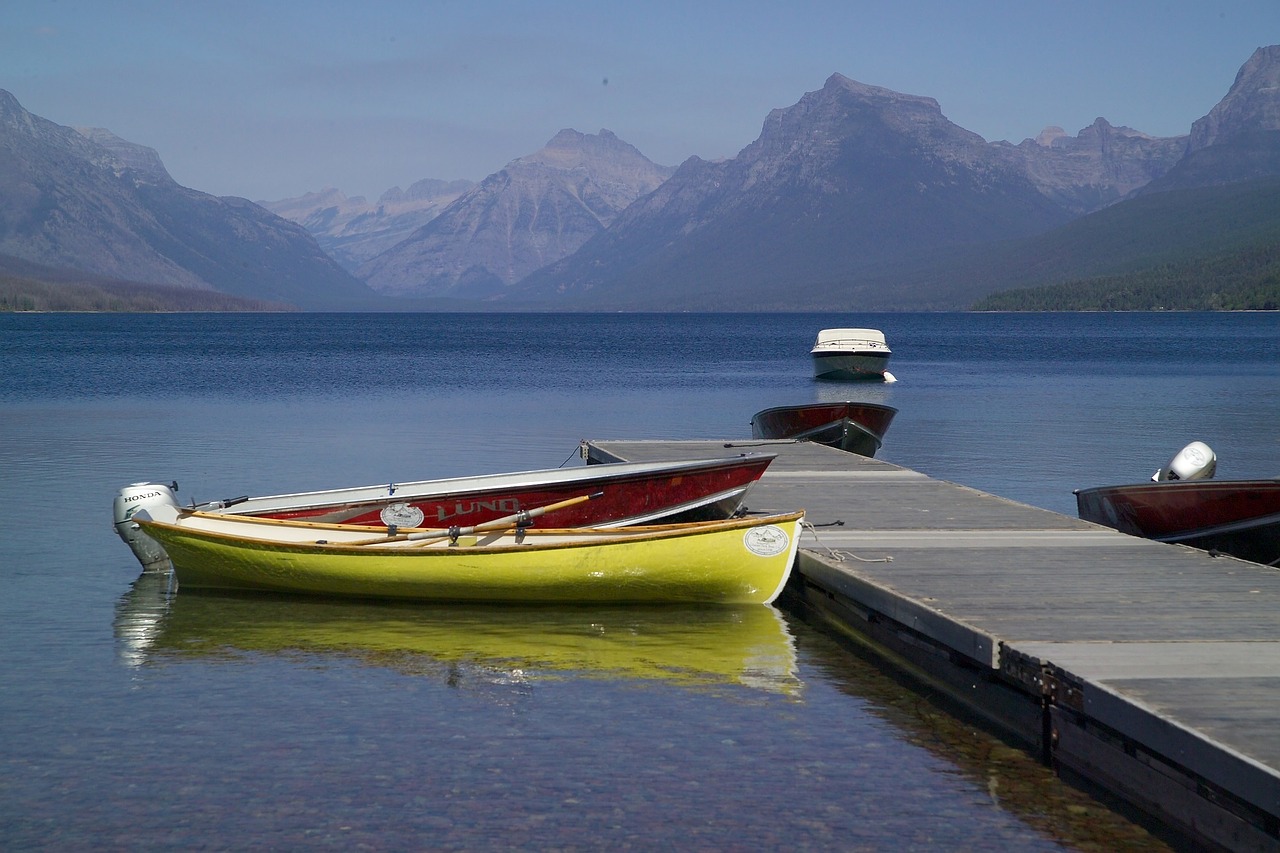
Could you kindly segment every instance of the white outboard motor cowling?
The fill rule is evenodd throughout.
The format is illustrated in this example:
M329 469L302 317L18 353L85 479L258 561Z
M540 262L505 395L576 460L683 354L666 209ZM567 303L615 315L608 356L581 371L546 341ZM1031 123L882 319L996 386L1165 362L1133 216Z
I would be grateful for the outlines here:
M1216 471L1216 455L1208 445L1199 441L1193 441L1172 458L1169 463L1154 474L1152 480L1157 482L1168 481L1211 479Z
M176 496L177 483L169 485L141 481L122 488L113 501L114 526L117 533L133 552L145 571L169 570L170 566L169 558L161 545L143 532L138 524L131 519L140 511L146 510L148 515L158 520L172 520L177 518L179 505Z

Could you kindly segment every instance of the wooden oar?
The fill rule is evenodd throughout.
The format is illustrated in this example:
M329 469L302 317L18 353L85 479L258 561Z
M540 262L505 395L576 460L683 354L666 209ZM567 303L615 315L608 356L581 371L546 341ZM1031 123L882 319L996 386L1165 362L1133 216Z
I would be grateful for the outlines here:
M345 543L349 545L374 545L397 541L431 540L423 544L463 535L470 535L477 532L507 529L525 525L532 519L551 512L601 497L605 493L600 492L579 496L532 509L526 510L504 517L468 527L446 528L424 530L409 534L399 534Z

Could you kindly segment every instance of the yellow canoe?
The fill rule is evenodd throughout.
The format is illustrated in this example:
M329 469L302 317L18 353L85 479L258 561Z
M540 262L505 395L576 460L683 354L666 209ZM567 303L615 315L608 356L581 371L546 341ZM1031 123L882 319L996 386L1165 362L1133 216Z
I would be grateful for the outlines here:
M134 516L145 532L164 545L181 588L243 589L331 595L403 598L435 601L601 603L670 603L747 604L772 602L783 590L796 556L803 513L681 524L610 529L538 529L483 532L451 539L444 531L399 530L388 536L387 528L320 524L187 512L165 521Z

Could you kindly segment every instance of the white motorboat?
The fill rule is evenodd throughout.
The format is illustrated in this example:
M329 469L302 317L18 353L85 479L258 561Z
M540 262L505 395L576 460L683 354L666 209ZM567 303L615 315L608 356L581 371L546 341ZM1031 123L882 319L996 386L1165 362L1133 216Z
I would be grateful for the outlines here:
M827 380L850 380L895 381L893 375L887 371L891 351L881 330L861 328L837 328L821 330L811 351L815 378Z

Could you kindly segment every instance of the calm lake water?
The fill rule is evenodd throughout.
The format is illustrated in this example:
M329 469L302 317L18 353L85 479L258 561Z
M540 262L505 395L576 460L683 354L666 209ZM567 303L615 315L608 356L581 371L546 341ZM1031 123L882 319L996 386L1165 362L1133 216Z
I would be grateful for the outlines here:
M0 544L0 847L7 849L712 849L1163 849L1158 838L1056 779L1026 755L950 716L849 645L789 609L482 608L183 594L160 575L144 575L110 526L110 498L129 481L178 479L182 501L574 464L579 439L748 439L751 414L770 405L851 398L887 403L900 409L879 458L1029 504L1074 515L1073 488L1145 479L1188 441L1204 440L1219 453L1219 478L1280 475L1280 314L890 315L0 315L0 514L26 527ZM820 327L869 325L886 331L899 383L870 386L813 382L806 352Z

